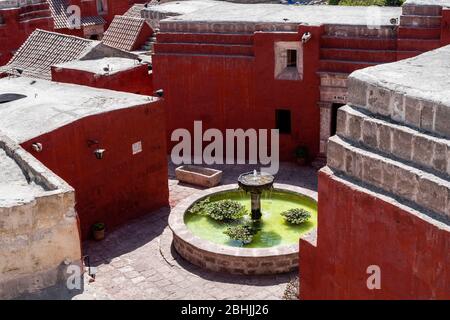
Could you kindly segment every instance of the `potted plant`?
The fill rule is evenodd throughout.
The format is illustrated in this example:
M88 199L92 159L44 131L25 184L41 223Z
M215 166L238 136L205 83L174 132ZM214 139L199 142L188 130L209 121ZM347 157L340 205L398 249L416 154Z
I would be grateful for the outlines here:
M295 155L297 163L302 166L306 164L308 159L308 150L306 146L298 146L295 150Z
M95 240L99 241L103 239L104 239L105 235L105 224L100 222L93 224L93 236Z

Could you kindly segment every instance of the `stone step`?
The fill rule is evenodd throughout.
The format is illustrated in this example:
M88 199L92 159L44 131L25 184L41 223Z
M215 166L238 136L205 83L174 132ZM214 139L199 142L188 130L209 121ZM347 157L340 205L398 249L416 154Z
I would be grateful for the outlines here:
M321 36L321 48L335 48L358 49L385 50L396 50L396 38L381 38L359 37L349 37L327 36Z
M409 126L447 138L450 138L450 108L443 104L422 99L419 100L405 95L401 92L395 92L392 88L382 87L357 78L354 76L349 76L348 81L348 104L365 109L372 113L388 118L396 122L406 124Z
M450 180L450 140L436 137L422 133L417 130L382 119L376 118L366 111L347 105L342 107L338 110L337 123L337 134L347 139L357 143L362 144L365 148L373 150L379 150L389 157L405 161L423 169Z
M384 38L395 38L396 35L394 29L389 26L380 26L376 28L368 28L367 26L355 25L330 25L324 24L324 35L328 36L337 37L346 37L375 38L375 39Z
M436 16L414 15L403 15L401 16L400 17L400 26L424 27L440 27L441 25L441 16Z
M253 46L249 45L233 45L205 44L183 43L161 43L158 41L154 46L156 51L159 53L176 53L193 54L216 55L230 55L249 56L253 56Z
M327 165L331 168L349 177L358 181L377 188L399 199L416 205L423 209L428 208L445 220L449 222L450 216L450 181L438 177L434 175L403 163L383 156L362 148L357 145L351 144L338 136L334 136L329 139L327 149Z
M42 2L28 5L20 7L19 14L23 14L29 12L36 11L45 10L49 9L49 5L46 1L42 1Z
M203 33L174 33L167 32L163 33L158 33L157 37L159 42L164 43L198 43L221 44L239 44L248 45L253 44L253 34L225 34Z
M398 38L397 46L398 50L407 51L429 51L440 47L441 43L439 39L435 40L429 39L402 39Z
M398 29L398 37L404 39L440 39L441 29L440 27L429 28L417 27L404 27L400 26Z
M338 87L347 88L347 83L348 73L330 72L318 72L318 74L320 78L320 86L331 87Z
M51 16L51 11L48 9L44 9L42 10L38 10L26 12L19 15L19 21L26 21L38 18L50 18Z
M413 15L434 16L440 16L442 11L442 7L437 5L436 6L430 5L414 5L404 4L402 7L402 15Z
M340 60L322 59L319 63L319 69L321 72L326 71L334 72L351 73L356 70L376 65L378 63L367 61L352 61Z
M320 59L335 60L362 61L377 62L391 62L396 61L397 56L396 51L392 50L378 50L356 49L330 48L322 48L320 51Z

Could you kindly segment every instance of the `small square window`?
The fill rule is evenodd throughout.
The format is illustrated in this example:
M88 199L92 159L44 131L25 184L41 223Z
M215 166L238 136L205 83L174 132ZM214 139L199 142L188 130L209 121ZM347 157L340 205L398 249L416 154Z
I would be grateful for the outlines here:
M297 67L297 50L289 49L287 51L287 67Z
M291 132L291 111L289 110L282 109L278 109L275 111L276 125L276 129L278 129L280 134L290 134Z

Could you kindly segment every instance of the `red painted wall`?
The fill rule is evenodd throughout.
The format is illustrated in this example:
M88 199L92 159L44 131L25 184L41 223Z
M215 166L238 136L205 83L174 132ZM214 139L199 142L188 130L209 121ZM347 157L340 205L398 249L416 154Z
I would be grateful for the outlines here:
M108 228L112 228L139 216L168 204L168 174L166 152L163 100L149 104L105 113L84 118L51 132L35 138L22 144L24 148L74 188L76 197L76 207L81 223L81 232L84 240L88 237L92 224L100 221L105 222ZM106 149L103 160L96 159L93 152L96 146L88 147L87 142L90 138L100 141L99 147ZM132 156L132 144L142 140L142 152ZM42 143L44 151L37 153L32 150L31 144L36 141Z
M450 233L448 228L440 228L386 201L341 182L324 172L319 172L319 214L317 248L304 241L300 241L300 299L450 299ZM366 272L368 265L378 265L381 269L381 290L367 290L366 281L369 276Z
M309 147L312 157L318 153L319 143L319 109L317 105L319 98L319 79L316 73L319 62L319 34L322 28L301 26L298 33L255 33L253 41L254 56L240 57L233 55L209 55L175 54L177 49L169 54L164 54L168 47L158 43L154 46L157 55L153 55L154 89L164 89L168 112L168 141L169 148L174 144L170 142L170 135L173 130L179 128L186 128L192 131L194 120L203 120L203 129L216 128L223 130L240 128L271 129L275 128L275 109L291 109L292 134L280 136L280 155L283 160L293 158L293 151L298 144L305 144ZM305 30L313 32L313 38L304 47L304 77L302 81L275 80L274 75L274 41L298 41ZM157 35L164 38L163 42L178 42L176 38L170 39L170 34ZM199 37L198 43L202 43L201 34L189 34L190 41L195 42L195 37ZM191 49L186 45L181 50Z
M84 71L65 68L61 68L51 67L52 81L77 84L93 87L127 92L145 95L152 95L153 93L152 73L149 74L147 65L141 64L143 65L136 65L136 67L132 69L119 72L107 76L103 75L97 75L93 73Z
M20 9L17 8L9 10L7 9L1 10L1 15L3 18L4 23L0 25L0 66L6 64L12 57L14 53L23 43L34 30L38 28L45 30L53 31L53 20L50 18L35 19L27 21L19 21Z
M441 38L440 38L442 46L450 44L450 9L448 8L443 8L442 11L441 30Z

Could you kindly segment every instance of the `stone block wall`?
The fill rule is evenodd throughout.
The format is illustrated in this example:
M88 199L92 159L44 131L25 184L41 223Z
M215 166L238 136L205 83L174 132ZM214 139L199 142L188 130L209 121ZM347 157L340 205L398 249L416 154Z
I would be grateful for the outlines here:
M43 190L31 199L7 203L3 202L0 208L0 299L7 299L12 298L48 287L63 284L70 274L65 271L69 264L81 265L81 254L80 241L75 204L74 190L40 163L24 150L6 137L0 135L0 146L17 164L23 171L29 181L41 186Z
M318 238L316 246L300 240L300 272L301 286L300 299L450 299L450 293L450 160L450 108L445 84L448 80L448 56L450 48L443 48L412 59L387 65L370 68L355 72L348 79L348 103L338 110L336 135L328 139L327 154L327 166L319 172ZM374 289L367 286L369 266L379 266L381 287Z

